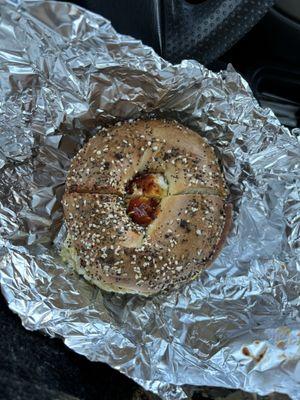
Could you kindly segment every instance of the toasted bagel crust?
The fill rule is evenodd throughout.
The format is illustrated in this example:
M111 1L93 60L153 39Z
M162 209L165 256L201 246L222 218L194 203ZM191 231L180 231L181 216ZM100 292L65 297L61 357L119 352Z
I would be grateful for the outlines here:
M231 208L226 204L227 190L216 156L212 147L196 133L176 123L163 120L140 120L116 125L100 133L89 141L72 160L66 183L66 190L63 201L65 219L68 229L69 246L76 252L78 261L76 268L86 279L107 290L149 295L178 286L196 277L203 268L207 268L220 250L229 230L231 219ZM160 191L155 190L156 199L160 196L155 219L145 227L134 222L128 211L128 201L137 194L125 192L131 179L142 174L151 174L151 179L163 182L163 176L168 185ZM153 196L153 192L143 192L143 196Z

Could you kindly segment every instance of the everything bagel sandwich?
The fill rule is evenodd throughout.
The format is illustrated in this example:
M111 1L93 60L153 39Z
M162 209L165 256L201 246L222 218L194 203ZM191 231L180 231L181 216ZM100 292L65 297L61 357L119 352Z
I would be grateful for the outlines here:
M150 295L179 286L195 278L203 269L208 267L218 254L228 233L231 220L231 208L226 201L228 193L218 160L212 147L197 133L177 123L163 120L140 120L115 125L93 137L78 153L72 161L66 183L66 189L63 199L64 216L68 231L66 245L62 253L64 258L81 274L87 279L104 290L125 293L136 293L144 295Z

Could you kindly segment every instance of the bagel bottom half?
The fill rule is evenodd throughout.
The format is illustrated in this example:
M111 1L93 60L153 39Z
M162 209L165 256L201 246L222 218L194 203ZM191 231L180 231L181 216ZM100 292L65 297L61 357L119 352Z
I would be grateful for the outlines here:
M64 209L69 235L62 253L64 259L68 261L76 271L88 280L102 289L120 293L137 293L147 296L161 291L165 289L176 288L186 282L196 278L202 269L207 267L217 255L227 235L231 219L230 207L224 204L224 199L218 196L209 194L182 194L174 196L166 196L161 201L158 215L150 225L146 227L140 226L134 223L128 214L124 199L116 195L81 193L68 193L63 197Z

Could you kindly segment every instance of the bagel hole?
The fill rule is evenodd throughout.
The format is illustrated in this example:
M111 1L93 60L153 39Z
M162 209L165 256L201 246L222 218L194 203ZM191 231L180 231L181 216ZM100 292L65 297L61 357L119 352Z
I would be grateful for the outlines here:
M139 172L129 181L127 183L125 188L127 195L134 197L139 196L150 197L154 197L161 198L166 196L168 192L168 184L166 179L163 174L159 173L145 172Z
M143 226L147 226L155 219L158 214L159 210L160 199L152 197L138 196L139 197L134 197L129 200L127 208L127 212L131 219L136 223Z
M168 194L168 184L163 174L150 172L141 172L135 175L126 185L125 189L128 196L127 201L127 212L131 219L136 223L143 226L147 226L157 217L159 210L159 206L162 198Z

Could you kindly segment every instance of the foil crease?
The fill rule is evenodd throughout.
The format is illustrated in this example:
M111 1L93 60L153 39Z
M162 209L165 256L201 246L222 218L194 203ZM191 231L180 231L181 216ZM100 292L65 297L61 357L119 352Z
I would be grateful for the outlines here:
M213 73L195 61L185 59L180 65L172 65L162 59L150 48L130 37L118 34L107 20L74 5L56 2L27 1L20 3L0 0L0 254L1 260L0 275L1 289L11 309L19 315L25 328L31 330L40 330L49 335L61 337L68 347L92 360L107 363L167 400L185 399L195 386L205 385L238 388L263 395L275 391L289 394L292 399L300 399L300 147L296 131L292 132L282 126L271 110L260 108L246 82L231 68L219 73ZM148 299L139 296L108 294L92 286L67 268L61 261L59 249L66 235L62 214L61 202L66 174L71 160L86 139L107 123L135 117L154 112L178 120L196 130L214 145L222 161L234 208L234 223L225 247L211 268L204 272L199 279L178 291Z

